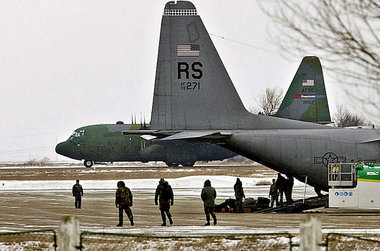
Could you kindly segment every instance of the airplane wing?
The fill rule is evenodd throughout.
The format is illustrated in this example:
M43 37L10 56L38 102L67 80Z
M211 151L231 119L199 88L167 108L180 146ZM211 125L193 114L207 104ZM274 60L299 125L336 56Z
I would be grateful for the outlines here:
M124 135L150 135L162 138L162 137L166 137L180 132L182 131L169 131L151 130L126 130L121 133Z
M160 141L183 140L200 142L215 143L222 143L221 140L231 136L233 134L228 131L210 131L206 130L196 131L174 131L152 130L127 130L122 132L124 136L125 135L139 135L144 138L148 135L154 138L156 137L160 138L156 140Z
M166 140L164 141L173 140L187 140L206 141L215 140L217 141L228 137L232 135L233 134L229 132L213 131L182 131L184 132L177 133L167 137L160 139L161 141Z

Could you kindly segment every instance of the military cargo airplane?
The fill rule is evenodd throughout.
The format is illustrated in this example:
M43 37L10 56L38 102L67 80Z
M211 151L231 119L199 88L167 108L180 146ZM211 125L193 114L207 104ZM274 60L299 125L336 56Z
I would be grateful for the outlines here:
M305 181L318 190L328 190L327 178L328 172L327 168L329 163L346 162L371 162L380 161L380 130L354 129L337 128L318 124L268 116L257 115L247 112L224 66L196 9L192 3L187 1L170 2L166 3L162 19L151 119L151 130L143 132L159 137L161 141L182 140L200 142L217 143L228 149L251 159L277 171L294 177L301 181ZM299 75L300 92L292 97L302 103L321 98L316 95L310 96L301 92L314 86L318 81L317 74L312 67L303 67ZM129 130L124 134L138 134L138 132Z
M237 154L219 146L179 141L167 142L157 142L154 140L147 140L135 135L123 136L122 132L126 130L140 130L149 129L149 125L131 124L126 124L119 121L115 124L102 124L86 126L76 129L67 141L59 143L55 149L57 153L67 157L79 160L84 160L85 167L90 167L96 162L112 162L135 161L147 162L152 161L163 161L169 166L193 166L196 161L204 161L221 160L235 156Z
M135 135L123 136L121 131L132 130L150 129L150 125L140 124L126 124L120 121L115 124L102 124L86 126L76 129L66 142L59 143L56 147L56 152L67 157L79 160L84 160L85 167L91 167L94 163L107 162L138 161L144 162L155 161L163 161L169 166L193 166L196 161L204 161L221 160L235 156L236 154L224 148L217 145L212 145L193 143L181 141L166 141L148 140ZM302 61L288 90L280 107L274 116L291 118L296 120L309 121L317 123L330 121L330 116L321 65L317 57L305 57ZM305 66L315 71L318 78L315 82L313 87L309 86L305 88L298 89L302 70ZM310 99L305 102L294 101L293 96L299 93L310 96L317 95L324 98L316 99Z

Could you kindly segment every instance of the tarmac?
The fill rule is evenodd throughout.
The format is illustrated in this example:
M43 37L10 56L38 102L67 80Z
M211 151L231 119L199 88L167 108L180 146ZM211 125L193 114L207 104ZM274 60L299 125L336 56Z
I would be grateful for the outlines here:
M107 231L120 230L116 225L118 221L118 211L114 203L116 184L115 189L89 190L84 187L85 195L82 200L82 209L74 209L74 199L71 195L71 186L66 189L28 190L0 190L0 232L48 229L53 229L57 227L63 216L72 215L79 219L82 229L98 231ZM212 177L214 175L228 175L253 178L258 177L275 178L277 173L262 166L253 164L236 165L222 164L182 168L167 168L162 165L129 167L106 167L94 169L85 169L81 167L70 167L26 168L14 167L0 168L1 182L33 180L72 180L73 185L76 178L83 180L123 180L141 178L141 182L150 179L157 179L161 177L169 177L173 179L181 177L203 175ZM239 214L233 213L218 213L218 227L225 229L249 229L257 231L280 230L297 230L300 223L307 215L314 215L321 219L323 229L332 229L370 231L380 231L380 212L331 209L327 208L319 208L303 213L270 213L266 214L248 213ZM204 228L205 219L202 202L196 193L187 194L188 188L174 190L176 202L171 210L174 222L174 226L160 227L161 219L158 207L154 205L154 189L140 189L133 191L134 203L132 209L135 220L135 227L129 226L126 215L124 229L139 229L143 232L157 227L162 231L178 228L195 227ZM264 184L252 187L245 187L246 193L253 195L266 194L270 184ZM300 197L303 190L303 186L297 186L294 195ZM216 201L219 203L224 202L223 198Z

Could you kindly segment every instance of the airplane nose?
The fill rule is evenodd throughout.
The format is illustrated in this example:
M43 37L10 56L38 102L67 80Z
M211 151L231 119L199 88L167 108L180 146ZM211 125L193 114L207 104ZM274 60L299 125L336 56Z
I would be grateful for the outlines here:
M79 153L78 149L69 141L64 141L66 142L62 142L56 145L55 149L56 153L69 158L78 159L82 159L81 155Z
M66 152L65 142L60 142L62 143L57 144L55 148L56 153L66 156L66 154L67 150Z

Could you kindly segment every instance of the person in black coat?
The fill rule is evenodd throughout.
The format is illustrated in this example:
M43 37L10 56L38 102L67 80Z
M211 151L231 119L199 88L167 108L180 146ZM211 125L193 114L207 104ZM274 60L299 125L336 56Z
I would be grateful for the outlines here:
M280 206L283 206L283 197L286 187L286 181L287 181L279 172L278 175L276 183L279 194L279 202Z
M73 185L72 190L72 194L75 198L75 208L77 209L81 209L81 198L83 195L83 189L81 185L79 184L79 180L76 180L76 184Z

